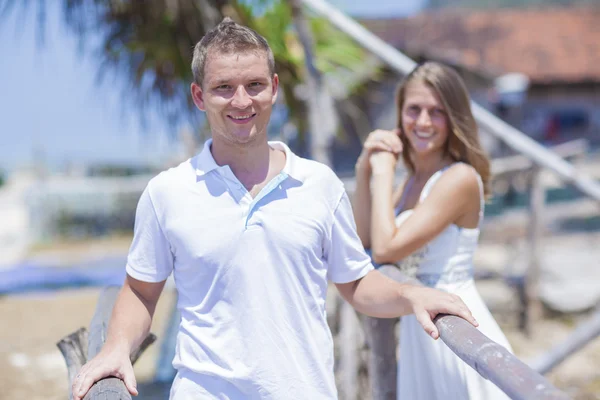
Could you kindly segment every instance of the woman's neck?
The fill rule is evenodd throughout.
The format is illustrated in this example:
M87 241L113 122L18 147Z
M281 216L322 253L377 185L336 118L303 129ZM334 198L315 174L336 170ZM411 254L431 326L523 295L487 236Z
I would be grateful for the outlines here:
M414 167L414 176L417 181L426 180L430 177L436 172L453 163L453 161L449 155L445 154L434 154L429 156L416 157L413 159Z

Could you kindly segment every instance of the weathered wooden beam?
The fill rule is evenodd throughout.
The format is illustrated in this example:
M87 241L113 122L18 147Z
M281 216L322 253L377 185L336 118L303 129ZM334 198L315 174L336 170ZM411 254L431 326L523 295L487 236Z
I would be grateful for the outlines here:
M598 311L588 320L580 324L576 328L565 340L554 347L548 352L529 363L532 369L541 374L546 374L563 361L569 356L578 351L591 341L600 335L600 311Z
M87 346L88 359L91 359L99 353L106 340L108 326L114 305L120 291L120 286L107 286L101 293L97 303L95 312L90 324L88 347ZM84 400L130 400L132 397L121 379L114 377L108 377L99 381L93 385L84 398ZM134 349L130 356L133 364L136 361L145 349L156 340L156 336L150 333L138 348Z
M544 377L532 369L503 347L486 336L464 319L451 315L439 315L433 320L440 333L440 338L453 352L481 375L496 385L513 400L565 400L569 398L566 394L558 390ZM408 277L393 266L384 266L379 269L387 276L399 282L422 286L418 280Z
M87 350L88 334L87 329L82 327L78 330L65 337L58 342L57 346L65 359L67 367L68 377L68 387L70 387L73 380L81 368L87 361ZM72 399L72 392L69 390L69 398Z
M513 400L567 400L569 396L555 388L547 379L532 369L503 347L490 339L465 320L459 317L451 315L439 315L434 321L440 333L440 337L449 348L459 357L478 372L482 376L492 382Z

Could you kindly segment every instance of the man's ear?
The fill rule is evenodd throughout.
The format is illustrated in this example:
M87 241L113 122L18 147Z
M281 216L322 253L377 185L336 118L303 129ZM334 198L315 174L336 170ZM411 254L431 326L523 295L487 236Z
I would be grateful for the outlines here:
M278 91L279 81L278 75L276 74L275 73L272 79L272 87L273 93L272 104L274 105L276 103Z
M204 111L205 111L203 93L201 86L194 82L191 85L191 92L194 103L199 110Z

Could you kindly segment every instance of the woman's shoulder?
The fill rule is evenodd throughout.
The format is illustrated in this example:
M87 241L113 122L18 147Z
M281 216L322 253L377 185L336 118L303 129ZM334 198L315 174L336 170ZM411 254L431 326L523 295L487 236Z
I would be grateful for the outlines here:
M440 176L440 181L445 180L455 185L463 186L466 188L470 187L479 188L479 182L481 178L473 166L463 162L458 162L452 165Z
M452 165L442 171L438 171L439 175L428 191L429 192L437 191L446 194L462 194L462 195L479 197L481 184L479 175L473 167L466 163L459 162Z

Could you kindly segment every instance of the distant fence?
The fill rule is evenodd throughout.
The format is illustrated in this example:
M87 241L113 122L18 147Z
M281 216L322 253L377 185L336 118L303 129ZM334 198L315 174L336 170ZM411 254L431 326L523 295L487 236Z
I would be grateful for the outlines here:
M152 175L138 175L123 177L92 177L70 178L50 178L37 184L32 188L27 197L27 203L31 224L30 231L32 235L32 240L37 241L57 236L70 237L91 236L103 234L111 231L132 230L136 207L140 196Z

